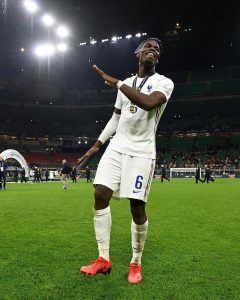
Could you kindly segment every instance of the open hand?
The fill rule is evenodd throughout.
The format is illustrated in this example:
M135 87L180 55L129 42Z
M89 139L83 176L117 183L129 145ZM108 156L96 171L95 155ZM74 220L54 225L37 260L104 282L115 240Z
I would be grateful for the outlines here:
M105 73L95 65L93 65L94 70L104 79L106 85L113 87L116 87L116 85L119 80L110 76Z
M95 154L99 151L101 145L98 143L96 143L93 147L88 150L82 157L78 158L77 163L79 165L87 159L94 155Z

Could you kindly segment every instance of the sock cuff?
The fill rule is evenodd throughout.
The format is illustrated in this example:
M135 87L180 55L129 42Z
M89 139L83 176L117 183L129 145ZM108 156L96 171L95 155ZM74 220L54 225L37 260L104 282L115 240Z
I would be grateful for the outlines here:
M148 219L144 224L140 225L135 224L133 220L132 221L132 228L136 230L136 231L140 231L144 230L148 228Z
M106 207L105 209L97 210L94 209L94 215L97 216L101 216L107 214L111 212L110 207L111 206Z

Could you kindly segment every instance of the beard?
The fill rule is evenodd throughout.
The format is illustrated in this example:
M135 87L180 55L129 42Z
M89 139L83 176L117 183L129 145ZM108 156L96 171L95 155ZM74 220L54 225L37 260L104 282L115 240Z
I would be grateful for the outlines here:
M149 60L147 59L143 61L143 65L144 65L146 69L150 69L156 66L157 62L156 64L156 61L152 60Z

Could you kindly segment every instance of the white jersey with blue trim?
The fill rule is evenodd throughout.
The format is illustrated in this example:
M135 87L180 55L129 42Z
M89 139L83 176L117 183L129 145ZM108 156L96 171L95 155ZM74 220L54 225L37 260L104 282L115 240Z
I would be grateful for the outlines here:
M142 88L140 92L148 95L156 91L163 93L166 97L167 101L159 107L156 108L149 111L144 110L135 105L119 90L118 93L115 105L116 108L121 110L121 115L116 132L109 145L110 148L121 153L132 156L149 158L154 159L156 158L156 152L155 137L158 124L173 90L174 86L172 80L162 75L155 73L154 75L150 76ZM123 83L131 87L132 87L136 76L125 79ZM144 78L137 78L136 88L138 88Z

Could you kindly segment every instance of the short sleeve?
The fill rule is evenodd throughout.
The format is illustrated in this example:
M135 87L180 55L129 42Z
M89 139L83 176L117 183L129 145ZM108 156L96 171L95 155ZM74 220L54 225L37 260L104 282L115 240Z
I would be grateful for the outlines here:
M114 107L121 110L122 108L122 101L121 92L122 91L118 90L116 101L114 106L116 106Z
M174 88L174 84L171 79L167 78L165 79L163 79L156 82L156 86L154 87L154 91L158 91L164 94L165 95L167 100L169 100L169 98L170 98Z

